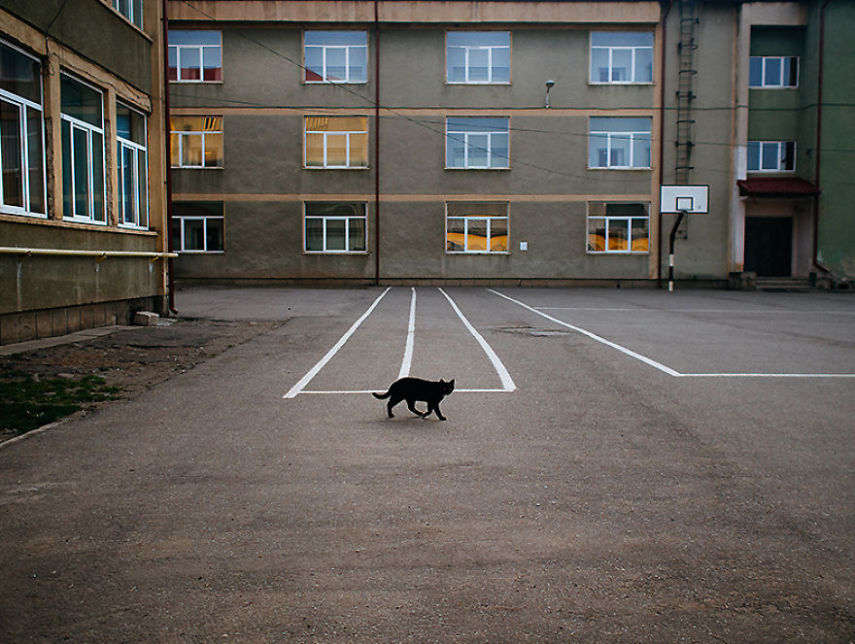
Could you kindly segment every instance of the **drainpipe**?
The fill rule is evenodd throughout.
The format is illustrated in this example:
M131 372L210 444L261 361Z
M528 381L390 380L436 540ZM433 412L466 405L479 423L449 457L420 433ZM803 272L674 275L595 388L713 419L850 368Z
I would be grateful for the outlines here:
M667 39L666 38L666 21L675 0L669 0L668 4L661 18L662 58L660 76L660 129L659 146L660 150L659 159L659 182L660 188L664 180L664 140L665 118L665 91L666 63L667 59L666 50ZM658 214L658 241L659 251L657 259L656 272L657 285L661 287L662 277L662 261L661 246L662 216L660 203L660 211Z
M167 0L162 0L163 42L163 82L165 133L166 190L166 204L167 212L165 233L167 240L167 249L169 253L174 253L172 234L172 201L171 156L170 113L168 66L168 31ZM177 316L178 312L175 306L175 286L174 279L173 258L169 257L166 261L167 269L167 281L168 309L170 313Z
M374 162L375 190L374 208L375 214L375 246L374 250L375 260L375 285L380 285L380 40L379 17L379 0L374 0L374 50L375 64L374 69L375 101Z
M818 191L820 186L821 156L822 126L823 98L824 56L825 22L825 10L831 0L825 0L821 7L820 12L818 65L819 69L818 78L817 101L817 115L815 157L815 181ZM812 258L813 265L825 273L830 274L833 272L818 260L818 245L820 202L820 196L818 192L814 197L814 202Z

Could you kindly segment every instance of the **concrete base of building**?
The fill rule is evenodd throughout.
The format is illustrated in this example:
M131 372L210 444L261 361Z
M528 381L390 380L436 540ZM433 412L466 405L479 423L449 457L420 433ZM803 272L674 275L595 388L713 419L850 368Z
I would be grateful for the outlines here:
M17 343L64 335L90 328L130 324L136 312L142 310L155 311L161 314L166 314L168 310L166 296L151 296L146 297L55 308L0 314L0 345Z
M667 280L627 278L605 278L601 279L583 278L427 278L402 277L398 278L382 277L378 280L361 278L273 278L267 279L245 278L180 279L176 281L176 289L199 287L293 287L316 288L355 288L375 286L467 287L544 288L667 288ZM728 279L679 279L674 283L681 288L704 289L723 289L728 287Z

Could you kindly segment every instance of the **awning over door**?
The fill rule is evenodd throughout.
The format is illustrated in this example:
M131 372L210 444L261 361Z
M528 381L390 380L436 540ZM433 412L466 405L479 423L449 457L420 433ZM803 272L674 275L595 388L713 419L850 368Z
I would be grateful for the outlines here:
M737 181L742 196L759 197L807 197L816 195L820 193L819 187L806 180L797 177L779 178L762 177L764 178L753 178Z

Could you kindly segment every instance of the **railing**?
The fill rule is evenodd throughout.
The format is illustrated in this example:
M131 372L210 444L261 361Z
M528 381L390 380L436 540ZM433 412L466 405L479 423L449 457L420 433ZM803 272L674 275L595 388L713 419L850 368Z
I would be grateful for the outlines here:
M0 254L11 254L26 257L35 255L62 256L93 257L100 261L104 260L110 257L131 257L148 258L151 262L161 259L178 257L178 253L170 252L142 251L97 250L58 249L44 248L13 247L1 246Z

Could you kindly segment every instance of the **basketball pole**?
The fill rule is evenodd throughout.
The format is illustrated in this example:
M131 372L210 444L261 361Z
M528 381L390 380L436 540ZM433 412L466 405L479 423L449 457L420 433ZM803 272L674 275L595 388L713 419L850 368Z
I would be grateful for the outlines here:
M668 288L669 292L674 292L674 260L675 242L677 231L684 217L688 212L685 210L680 210L676 220L671 230L669 240L669 277Z

